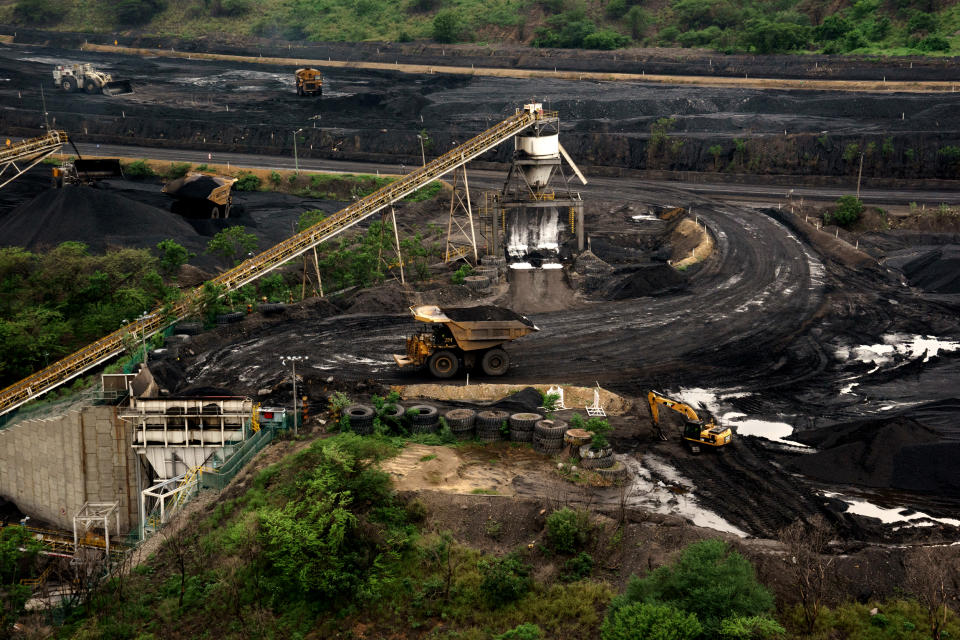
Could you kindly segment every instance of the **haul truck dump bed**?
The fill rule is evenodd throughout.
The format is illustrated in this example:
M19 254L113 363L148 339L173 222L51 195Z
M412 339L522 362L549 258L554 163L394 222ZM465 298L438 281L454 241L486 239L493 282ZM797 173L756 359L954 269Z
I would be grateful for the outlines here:
M509 356L500 345L539 330L529 319L508 309L492 306L485 306L442 309L436 306L428 305L410 308L414 318L432 326L407 338L407 354L393 356L399 367L411 365L417 367L427 366L433 376L440 378L453 377L462 368L470 371L479 363L482 370L488 375L497 376L505 374L509 367Z

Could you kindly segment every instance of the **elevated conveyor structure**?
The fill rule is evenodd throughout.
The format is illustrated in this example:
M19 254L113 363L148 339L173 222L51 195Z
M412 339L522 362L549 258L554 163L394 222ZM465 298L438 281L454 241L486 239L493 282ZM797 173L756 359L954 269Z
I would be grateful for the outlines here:
M556 112L547 112L527 104L522 110L431 162L266 251L217 276L210 281L228 291L237 289L257 279L298 256L468 162L545 118L557 118ZM125 335L150 336L196 311L203 297L203 286L196 288L174 304L158 309L38 372L0 391L0 416L123 352Z
M62 145L69 141L65 131L54 130L43 136L27 140L16 144L4 145L0 150L0 188L5 186L40 162L45 158L61 149ZM13 170L9 175L8 170Z

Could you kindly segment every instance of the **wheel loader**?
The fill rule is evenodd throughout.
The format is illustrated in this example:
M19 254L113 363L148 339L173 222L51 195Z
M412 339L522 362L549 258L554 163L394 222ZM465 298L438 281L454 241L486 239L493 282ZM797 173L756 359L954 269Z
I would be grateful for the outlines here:
M110 96L133 93L133 89L129 80L114 80L110 74L97 70L89 63L82 64L58 65L53 70L53 81L64 90L70 92L81 90L91 94L101 93Z
M298 96L322 95L323 77L322 73L316 69L308 68L300 68L295 71L295 77L297 92Z
M454 377L461 369L469 371L478 366L488 376L501 376L507 372L510 362L509 356L501 345L539 330L529 319L508 309L491 306L441 309L437 306L425 305L410 308L415 319L430 326L407 338L405 355L394 354L393 357L399 367L412 366L418 368L427 368L434 377L443 379Z
M701 445L719 449L731 443L732 435L731 428L718 425L711 418L706 421L702 420L695 410L687 404L671 399L657 392L651 390L648 394L648 401L653 424L657 429L661 439L666 439L661 428L661 418L659 412L661 406L677 412L684 418L684 423L681 433L682 440L694 454L699 454Z

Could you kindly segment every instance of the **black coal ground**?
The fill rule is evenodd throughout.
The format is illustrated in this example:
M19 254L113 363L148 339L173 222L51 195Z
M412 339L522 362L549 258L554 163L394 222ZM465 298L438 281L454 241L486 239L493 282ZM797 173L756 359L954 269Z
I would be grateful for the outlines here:
M933 516L957 516L960 506L951 484L956 389L960 374L960 358L946 350L933 357L907 352L877 366L837 356L844 347L881 344L891 336L934 335L944 339L957 339L956 307L900 284L896 277L878 266L853 270L828 256L816 256L771 218L671 192L671 201L697 204L702 219L716 234L717 254L691 271L687 290L674 294L612 301L593 300L568 311L530 315L541 331L508 346L514 365L502 382L598 383L636 398L651 387L665 390L694 387L734 390L738 393L726 406L763 420L788 420L800 434L815 428L840 429L859 445L822 441L822 452L800 458L768 450L758 438L742 437L727 455L689 457L676 442L659 443L643 430L613 435L619 449L663 456L698 487L696 493L732 523L758 535L770 536L794 519L826 514L850 539L910 541L918 536L948 537L956 533L944 525L899 530L847 514L841 500L824 498L821 491L867 491L877 503L893 503L913 507ZM341 381L374 379L382 384L426 382L424 374L397 370L388 354L401 351L404 337L418 328L403 307L409 299L370 291L364 314L313 318L308 305L297 319L229 329L230 335L206 338L202 350L186 361L186 383L230 387L246 394L281 385L286 373L273 359L293 346L311 358L307 377L332 376ZM622 231L624 225L616 212L596 215L595 228ZM853 381L860 381L856 394L840 392ZM749 499L730 500L750 485ZM633 191L641 202L657 196Z

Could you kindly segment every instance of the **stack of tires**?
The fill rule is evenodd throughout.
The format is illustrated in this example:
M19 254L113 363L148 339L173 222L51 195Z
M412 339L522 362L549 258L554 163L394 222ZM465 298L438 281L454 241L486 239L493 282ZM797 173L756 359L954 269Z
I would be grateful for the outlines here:
M426 433L436 433L439 428L439 413L437 407L427 404L413 405L409 410L411 421L411 434Z
M451 431L457 440L469 440L473 438L475 429L476 412L470 409L454 409L447 412L444 417Z
M501 425L510 418L509 412L496 410L491 411L482 411L477 414L475 420L476 433L479 440L483 442L491 442L503 440L504 436L501 432Z
M405 411L404 407L398 404L393 404L386 408L381 416L381 420L391 426L399 426L401 423L405 415Z
M607 447L597 450L592 448L590 444L584 444L579 448L580 466L585 469L593 471L605 479L614 480L619 480L626 477L627 471L623 463L615 460L613 456L613 451L612 447Z
M373 408L367 405L361 404L348 405L344 410L344 415L348 418L351 430L360 435L368 435L373 433L373 421L375 417L375 412Z
M543 416L533 413L514 413L509 418L510 440L521 442L531 442L533 438L533 433L535 425L544 418Z
M533 447L536 451L550 455L558 453L564 448L564 435L567 430L567 423L559 420L540 420L534 425L533 440Z
M499 275L498 267L494 265L488 265L484 264L478 266L473 269L472 276L484 276L488 278L491 285L499 283Z
M194 321L187 321L185 322L181 322L177 324L174 331L176 334L187 335L197 335L203 331L203 327L202 323Z
M216 316L216 324L221 325L230 324L241 321L245 316L245 312L230 312L232 313L220 314Z

